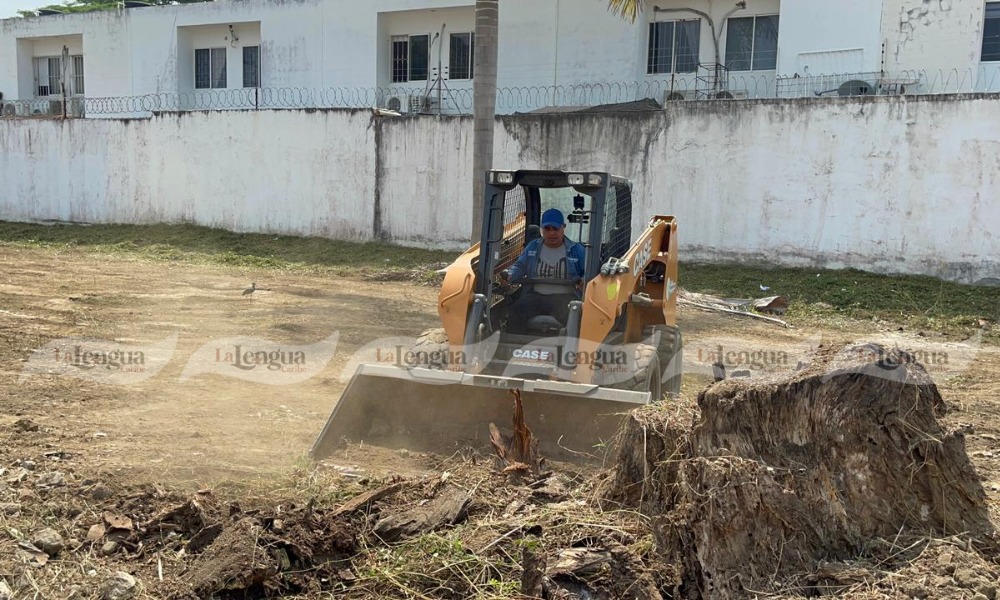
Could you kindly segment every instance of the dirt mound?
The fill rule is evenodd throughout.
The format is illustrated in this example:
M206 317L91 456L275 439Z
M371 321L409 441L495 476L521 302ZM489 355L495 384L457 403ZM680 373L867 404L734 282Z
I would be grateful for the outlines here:
M966 453L963 431L945 431L937 419L947 407L924 368L903 352L871 345L823 348L814 362L786 379L725 380L700 393L696 408L654 407L634 413L622 431L620 455L604 495L611 502L637 508L652 517L657 549L667 562L679 566L675 589L676 597L742 597L749 590L778 592L777 583L829 561L859 557L876 540L891 540L902 535L943 536L963 533L992 548L994 531L987 512L985 493Z

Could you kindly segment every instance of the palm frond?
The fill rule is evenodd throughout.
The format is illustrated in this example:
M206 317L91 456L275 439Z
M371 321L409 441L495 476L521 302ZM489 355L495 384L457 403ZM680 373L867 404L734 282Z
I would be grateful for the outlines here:
M634 24L638 15L642 8L644 0L607 0L609 10L613 13L624 18L628 19Z

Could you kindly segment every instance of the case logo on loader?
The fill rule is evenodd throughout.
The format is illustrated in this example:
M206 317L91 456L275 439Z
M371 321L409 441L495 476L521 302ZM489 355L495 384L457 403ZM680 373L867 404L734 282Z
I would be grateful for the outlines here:
M555 357L554 352L549 350L531 349L516 349L512 351L512 358L518 359L522 359L545 362L552 362Z
M652 255L652 238L646 240L646 241L639 253L635 256L632 271L634 278L643 269L650 259Z

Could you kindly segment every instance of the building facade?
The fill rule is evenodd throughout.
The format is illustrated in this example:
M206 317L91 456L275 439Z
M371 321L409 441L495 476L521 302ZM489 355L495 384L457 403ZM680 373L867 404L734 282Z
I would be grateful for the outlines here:
M149 7L130 1L114 12L54 14L0 21L0 90L4 117L66 112L78 116L138 116L156 110L380 106L404 112L470 113L474 72L474 2L470 0L218 0L214 2ZM557 106L585 106L649 99L656 101L883 93L942 93L1000 91L1000 3L977 0L845 0L823 3L805 0L652 0L634 24L608 13L605 0L503 0L500 13L497 112L508 113Z

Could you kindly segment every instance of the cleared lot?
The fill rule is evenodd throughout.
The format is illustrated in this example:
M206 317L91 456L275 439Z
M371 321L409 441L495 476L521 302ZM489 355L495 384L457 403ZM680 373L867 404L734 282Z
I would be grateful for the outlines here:
M482 469L456 456L446 458L378 456L376 462L363 464L364 454L353 455L355 462L314 468L304 457L349 377L349 364L357 351L376 339L413 337L436 323L435 287L375 274L312 273L270 265L224 265L148 259L142 256L95 254L79 248L0 246L0 391L5 501L20 507L0 519L9 531L2 545L11 550L33 530L47 525L78 544L76 552L27 571L46 597L65 597L73 585L84 598L120 569L140 577L146 597L181 597L182 559L127 546L104 555L101 544L85 544L86 534L107 507L123 513L131 505L134 524L200 490L212 489L223 498L256 498L280 514L274 503L312 500L334 505L395 475L436 477L444 470ZM1000 355L984 323L985 339L918 329L886 320L863 320L836 316L790 319L794 329L684 307L680 317L687 344L685 395L690 403L710 381L711 363L727 354L759 371L787 371L819 344L848 340L891 339L916 350L937 380L944 399L955 409L945 419L946 426L971 425L967 448L988 492L994 517L1000 496ZM56 356L53 343L84 339L111 341L121 349L145 347L143 369L132 380L113 382L100 378L100 368L63 349L60 358L69 370L43 374L39 356ZM286 376L253 379L265 369L238 369L227 354L241 337L307 348L309 369L278 371ZM10 585L32 586L19 578L24 558L11 551L0 565ZM504 595L513 590L501 571L487 575L498 582L489 592ZM41 479L59 472L65 483L51 487ZM335 338L333 352L315 345ZM107 487L107 495L92 496L96 484ZM262 290L242 294L252 280ZM631 532L631 524L603 525ZM158 579L165 560L168 567L164 582ZM167 358L152 375L156 357ZM445 592L423 590L431 596L448 596Z

